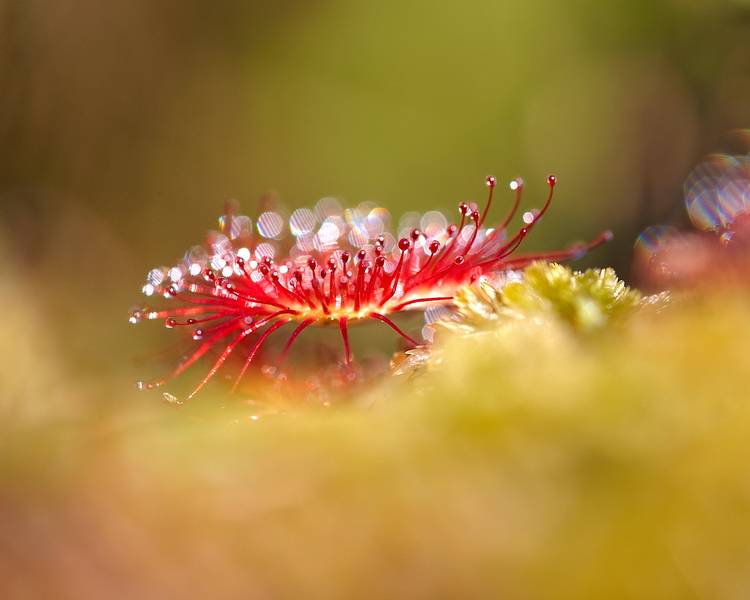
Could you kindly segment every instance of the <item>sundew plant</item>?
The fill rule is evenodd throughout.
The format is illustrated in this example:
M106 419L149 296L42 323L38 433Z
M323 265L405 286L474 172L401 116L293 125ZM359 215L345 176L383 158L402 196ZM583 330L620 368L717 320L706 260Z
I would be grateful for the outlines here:
M521 203L523 181L517 178L510 185L516 197L502 222L487 226L496 180L495 176L486 177L489 195L483 208L463 202L458 205L459 222L450 224L444 215L432 210L411 224L402 219L397 232L386 229L391 216L381 208L366 205L344 210L332 199L324 199L313 209L297 209L285 223L278 209L259 214L255 231L251 218L237 214L235 204L229 204L227 212L219 221L221 231L210 233L204 245L195 247L175 266L152 269L143 288L145 295L170 299L178 305L166 309L143 307L131 310L130 321L161 319L168 328L188 328L195 345L167 379L137 385L148 390L183 372L204 355L217 350L218 357L191 397L211 379L238 347L243 347L242 366L234 379L234 389L253 362L261 362L265 374L286 380L288 375L281 369L290 347L303 331L312 325L337 324L342 335L343 353L340 369L332 371L340 381L353 381L358 377L349 342L349 326L364 320L378 320L389 326L413 349L427 342L413 339L393 322L392 317L403 311L441 306L453 307L461 288L489 280L499 281L537 259L564 260L582 257L589 250L612 237L607 231L589 244L576 243L565 250L525 253L519 250L525 238L550 207L557 178L549 176L549 195L541 208L523 213L523 226L514 232L508 228ZM287 324L295 325L276 357L255 359L270 335Z
M498 225L487 227L496 179L486 179L491 193L483 207L461 203L456 224L434 211L392 229L386 212L371 204L344 210L329 200L291 213L285 238L282 208L261 213L255 226L231 206L205 245L194 248L175 267L152 270L143 291L168 307L135 309L130 320L155 319L192 336L195 344L172 376L213 353L200 390L234 353L241 355L233 383L235 423L256 422L256 428L233 430L255 452L264 447L263 465L276 465L280 455L289 471L270 480L256 470L237 492L274 505L305 474L292 526L260 509L265 526L234 550L254 557L253 579L282 594L310 594L312 578L302 564L311 563L333 597L440 597L471 597L642 598L739 598L750 589L750 497L743 457L750 456L746 430L750 417L743 376L749 325L745 276L746 158L711 159L691 174L685 187L687 210L706 234L693 238L651 229L638 239L636 251L641 279L657 290L649 296L625 284L610 267L577 271L559 262L575 260L611 236L607 231L591 242L556 251L523 253L522 241L548 210L556 180L550 177L550 195L540 209L526 211L517 230L509 224L522 202L520 179L510 186L517 191L510 210ZM277 384L297 374L288 351L297 338L325 322L339 327L342 347L321 385L338 389L339 395L308 393L300 386ZM349 327L367 319L387 324L406 345L392 356L390 371L371 378L351 354ZM406 333L393 321L405 310L427 313L420 333ZM270 539L282 530L297 540L261 559ZM304 466L295 466L284 443L292 431L294 452L316 453ZM286 324L290 331L267 352L266 339ZM241 389L236 384L253 364L260 375ZM225 405L229 389L202 391ZM402 568L390 567L392 547L398 547ZM260 379L276 382L262 402ZM230 587L247 579L230 571ZM283 576L270 574L278 563L287 565ZM322 491L332 485L343 485L343 494ZM712 271L705 265L706 244L710 249ZM350 458L331 461L343 450ZM321 560L323 548L337 550ZM324 532L311 524L329 522Z
M277 381L292 342L322 321L338 326L343 344L335 366L341 395L310 395L293 386L271 386L277 397L262 401L256 383L234 390L206 387L202 413L181 405L178 410L209 423L232 421L212 456L241 447L250 460L231 454L220 484L232 488L230 517L241 538L230 543L220 531L208 537L234 560L249 560L241 572L228 565L217 569L230 595L250 583L284 596L324 597L685 598L741 598L750 588L750 496L745 459L750 453L747 431L750 415L744 378L750 333L742 240L746 187L742 156L699 167L686 184L687 209L718 216L702 244L713 244L712 265L722 276L697 281L690 260L703 260L702 247L682 239L678 255L669 237L650 247L651 256L640 262L643 281L668 283L649 296L625 284L610 267L577 271L559 261L576 259L610 235L560 251L522 253L521 242L550 206L551 194L540 210L528 210L519 229L509 228L510 219L521 203L519 182L509 215L493 228L485 225L493 193L483 208L461 204L456 225L434 212L389 230L387 213L369 204L345 211L327 201L313 210L299 209L289 217L291 237L284 242L281 209L262 213L255 234L248 219L228 210L206 245L193 249L176 267L152 270L144 291L168 307L136 309L131 319L151 318L198 338L176 374L219 347L199 390L235 352L241 355L238 378L260 357L260 377ZM390 371L366 380L348 344L349 325L368 319L388 324L407 345L393 356ZM401 330L392 320L404 309L427 312L420 340ZM174 440L191 466L205 460L193 446L194 427L185 442ZM288 323L290 332L264 356L266 338ZM170 522L196 515L202 504L189 501ZM152 477L163 477L169 465L156 462L147 468ZM162 444L155 437L137 451L147 453ZM657 239L649 231L637 241L641 258L645 241ZM178 475L179 490L199 486Z

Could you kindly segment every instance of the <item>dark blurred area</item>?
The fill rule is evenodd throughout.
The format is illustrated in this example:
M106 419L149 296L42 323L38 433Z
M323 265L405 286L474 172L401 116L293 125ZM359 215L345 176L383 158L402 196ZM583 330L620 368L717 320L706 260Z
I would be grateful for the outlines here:
M626 279L634 239L646 225L684 220L682 183L688 172L732 130L750 125L750 4L736 0L553 0L416 3L388 1L363 6L336 0L262 2L138 0L118 4L99 0L2 0L0 10L0 247L6 276L21 295L34 300L25 307L54 340L65 367L85 376L126 376L155 329L132 331L126 316L150 267L172 263L214 226L226 199L238 198L248 213L266 189L276 190L288 208L313 205L322 196L338 196L345 205L374 200L397 215L408 210L454 210L458 202L484 200L483 177L492 172L502 181L521 176L527 180L526 205L537 206L545 199L547 173L559 176L555 203L527 247L556 248L612 228L616 240L575 265L613 266Z

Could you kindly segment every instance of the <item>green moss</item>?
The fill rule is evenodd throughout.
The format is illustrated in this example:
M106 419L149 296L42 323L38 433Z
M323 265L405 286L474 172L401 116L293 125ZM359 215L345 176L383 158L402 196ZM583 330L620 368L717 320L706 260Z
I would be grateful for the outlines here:
M525 268L521 281L512 281L496 288L487 282L462 288L457 295L458 312L457 329L464 332L476 328L480 329L495 321L530 318L547 322L558 320L568 324L578 331L591 332L607 325L620 323L628 317L639 307L642 297L640 293L627 287L616 275L612 269L590 269L583 272L574 272L569 267L553 263L537 262ZM452 322L446 322L447 327L452 327Z
M236 399L215 397L176 408L159 402L158 396L114 389L101 390L119 401L72 424L54 415L38 423L5 421L0 457L0 522L6 534L0 537L2 597L99 598L103 597L416 599L451 598L598 600L604 598L677 600L699 598L735 600L750 595L750 406L746 374L750 345L750 297L741 291L685 301L661 312L641 310L635 296L609 275L561 275L557 280L520 284L512 294L486 297L486 318L463 334L442 335L429 371L409 380L393 378L353 403L316 411L292 405L258 416ZM579 326L571 284L602 306L613 305L606 324ZM82 403L80 388L69 387L59 392ZM46 401L32 393L25 400L32 406Z

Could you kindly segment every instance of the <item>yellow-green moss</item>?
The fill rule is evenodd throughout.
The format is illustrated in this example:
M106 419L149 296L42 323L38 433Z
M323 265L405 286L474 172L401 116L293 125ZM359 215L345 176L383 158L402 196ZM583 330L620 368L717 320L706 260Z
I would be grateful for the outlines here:
M160 403L156 396L111 389L112 408L69 423L53 417L38 426L5 422L0 457L0 589L5 597L95 598L112 597L166 598L447 599L741 599L750 596L750 406L747 379L750 344L750 296L726 294L694 299L657 314L636 311L605 335L581 335L568 318L509 318L503 325L441 338L441 358L427 373L406 382L396 378L370 394L379 402L310 411L292 407L258 417L234 398L205 397L178 409ZM517 305L538 307L537 298L520 294ZM44 397L29 396L29 403L44 403ZM80 400L75 388L63 392Z
M588 332L621 322L638 308L642 298L640 292L630 289L618 278L612 269L589 269L584 272L572 271L569 267L554 263L536 262L526 268L521 279L496 287L487 282L462 288L457 295L458 317L457 321L446 321L445 325L463 332L491 326L493 321L506 321L510 319L561 320L579 331Z

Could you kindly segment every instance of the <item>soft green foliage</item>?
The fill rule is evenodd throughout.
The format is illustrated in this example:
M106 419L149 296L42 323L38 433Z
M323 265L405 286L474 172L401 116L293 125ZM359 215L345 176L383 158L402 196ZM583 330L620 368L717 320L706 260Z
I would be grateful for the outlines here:
M622 322L638 308L641 301L641 293L630 289L618 278L612 269L589 269L584 272L573 271L567 266L539 261L525 268L521 281L511 281L496 288L487 282L462 288L457 295L458 321L445 321L444 326L464 332L492 326L494 321L506 322L510 319L532 319L548 322L558 320L568 324L578 331L589 332L600 329L605 326Z
M592 333L624 322L640 309L660 310L669 304L669 296L664 294L643 298L639 291L631 289L618 279L613 269L589 269L584 272L574 271L563 265L538 261L526 267L521 275L514 274L506 275L495 285L486 280L459 288L455 300L457 309L454 316L440 320L435 325L449 334L468 335L493 331L502 335L511 335L503 329L522 319L547 324L553 328L563 323L580 333ZM406 358L396 365L394 375L411 375L442 360L442 344L435 346L422 346L406 352Z
M442 350L439 364L412 383L428 392L418 410L430 424L439 423L447 444L474 468L481 463L499 484L498 510L507 511L516 539L491 516L486 524L513 549L505 547L521 572L531 573L535 583L509 578L530 598L741 598L750 592L750 480L745 462L750 454L750 410L744 377L750 329L745 297L701 301L660 314L636 314L628 327L597 339L583 339L562 323L517 320L498 330L470 336L453 336Z
M455 302L457 309L455 314L436 323L436 328L462 336L492 332L500 336L513 336L511 329L520 320L549 326L551 332L561 326L568 327L580 334L592 334L598 331L608 331L613 327L623 324L636 313L645 311L658 312L671 303L670 294L664 293L643 298L639 291L631 289L618 279L613 269L589 269L584 272L572 271L568 266L540 261L528 266L518 278L514 274L505 276L501 283L494 285L487 281L465 286L458 291ZM395 375L411 375L442 361L442 343L435 346L424 346L408 351L406 358L396 366Z
M747 390L747 358L750 354L750 296L725 292L719 297L696 298L655 314L634 309L623 326L606 328L608 335L584 335L561 318L508 318L504 325L440 338L440 361L419 378L393 379L351 404L327 409L288 404L262 414L240 400L206 394L178 408L158 402L158 396L125 391L120 385L92 391L60 381L60 397L97 408L68 417L42 412L33 420L4 410L0 455L0 587L2 598L127 598L482 599L630 600L743 599L750 595L750 407ZM48 402L32 380L28 381L27 410Z

